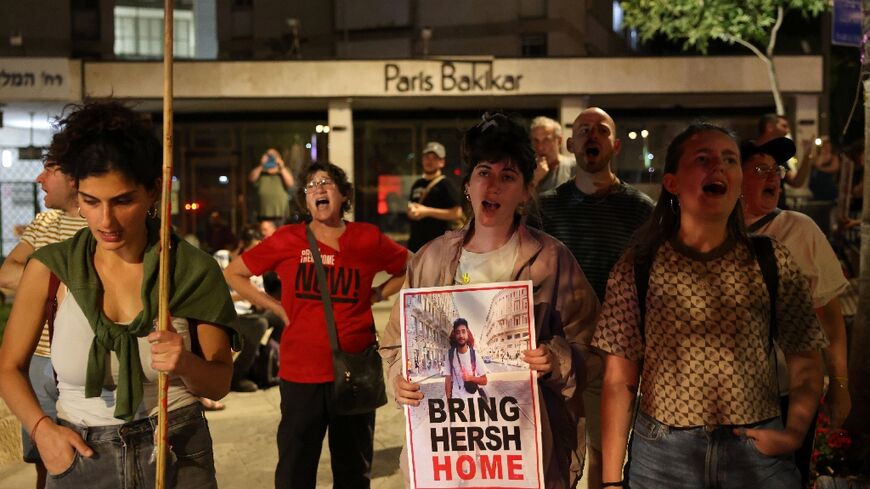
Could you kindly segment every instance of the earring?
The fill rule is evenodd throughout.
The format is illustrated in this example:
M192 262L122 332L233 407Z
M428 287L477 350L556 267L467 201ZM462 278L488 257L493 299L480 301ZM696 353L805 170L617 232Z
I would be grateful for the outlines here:
M678 215L679 211L679 201L677 197L675 196L671 196L669 201L670 207L671 210L674 215ZM675 202L676 200L676 204L675 206Z
M79 206L77 209L77 212L80 218L85 219L85 218L82 214Z
M470 201L470 196L468 192L466 190L465 194L464 194L467 201Z
M155 219L158 217L157 213L157 209L156 205L154 205L147 210L146 215L150 218Z

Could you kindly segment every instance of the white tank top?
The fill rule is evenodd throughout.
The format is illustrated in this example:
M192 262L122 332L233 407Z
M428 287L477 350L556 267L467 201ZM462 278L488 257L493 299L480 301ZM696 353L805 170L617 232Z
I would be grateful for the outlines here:
M85 386L88 358L94 334L85 315L71 294L67 293L57 309L51 355L52 363L57 376L59 395L57 406L58 417L72 423L83 426L100 426L122 424L126 421L114 417L115 401L115 391L118 375L118 359L113 351L109 356L110 368L107 368L102 391L99 397L85 398ZM151 369L150 343L143 337L138 339L140 362L145 376L143 400L135 411L134 420L157 414L158 371ZM197 398L191 394L178 376L169 375L168 407L170 411L198 402ZM189 351L191 347L187 320L183 318L173 318L172 325L183 338L185 349Z

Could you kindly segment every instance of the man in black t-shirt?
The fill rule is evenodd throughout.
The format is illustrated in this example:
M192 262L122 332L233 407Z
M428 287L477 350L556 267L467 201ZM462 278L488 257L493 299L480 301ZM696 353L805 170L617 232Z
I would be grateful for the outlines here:
M410 194L407 214L410 220L410 237L408 243L409 250L416 252L429 241L440 236L449 229L452 223L462 217L461 202L457 188L442 174L445 163L446 150L442 144L435 142L429 142L425 147L422 155L423 177L419 179L412 185Z

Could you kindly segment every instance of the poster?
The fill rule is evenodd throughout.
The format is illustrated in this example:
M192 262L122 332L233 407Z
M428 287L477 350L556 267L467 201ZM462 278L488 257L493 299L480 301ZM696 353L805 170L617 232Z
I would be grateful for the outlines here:
M535 374L522 359L522 351L536 348L531 280L468 286L435 287L403 290L400 297L402 341L402 357L405 379L421 384L424 399L419 406L405 406L406 438L411 487L419 489L462 488L543 488L538 387Z

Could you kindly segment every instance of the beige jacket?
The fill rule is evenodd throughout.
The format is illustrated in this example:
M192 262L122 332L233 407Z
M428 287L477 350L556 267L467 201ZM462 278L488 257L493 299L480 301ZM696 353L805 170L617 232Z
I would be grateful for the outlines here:
M519 229L519 254L512 274L513 280L531 280L533 284L534 317L538 344L547 344L558 360L554 369L547 377L539 379L541 405L545 406L541 413L544 474L547 488L568 488L579 478L585 454L584 433L577 434L577 423L582 414L582 391L587 381L601 375L600 360L589 348L600 305L595 294L570 251L560 242L547 234L520 224ZM424 246L412 259L406 273L405 288L453 285L462 247L467 234L473 225L473 221L463 229L448 232ZM394 377L402 374L401 365L400 301L396 300L382 341L380 353L385 361L390 389ZM406 462L403 448L401 464L405 472Z

